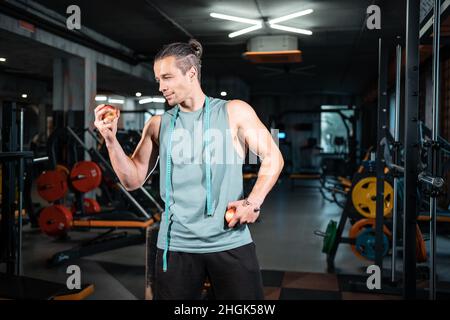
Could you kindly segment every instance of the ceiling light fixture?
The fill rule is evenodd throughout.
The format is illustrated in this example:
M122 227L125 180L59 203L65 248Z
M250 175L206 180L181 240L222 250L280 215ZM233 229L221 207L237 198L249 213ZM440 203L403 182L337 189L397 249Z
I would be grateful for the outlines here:
M153 102L158 103L163 103L167 100L165 98L161 97L154 97L153 100Z
M285 26L274 24L270 24L270 26L271 28L285 31L307 35L312 35L312 32L309 30L301 29Z
M107 101L107 97L105 96L96 96L95 99L95 101Z
M233 16L216 13L211 13L210 16L215 18L232 21L238 22L255 25L261 23L261 20L256 20L244 18Z
M294 13L284 16L280 17L275 19L269 20L269 24L277 24L277 23L293 19L297 17L298 17L312 13L313 11L312 9L309 9L305 10Z
M233 38L240 35L254 31L262 28L262 23L261 23L257 25L256 25L246 28L240 30L229 34L229 38Z
M163 97L149 97L151 98L146 98L139 100L139 104L145 104L154 102L155 103L163 103L167 100Z
M114 99L110 98L108 101L109 103L118 104L124 104L124 100L120 99Z
M305 15L310 14L315 11L311 9L307 9L269 20L268 24L272 29L276 29L300 34L308 35L312 35L312 31L308 30L296 28L280 25L278 23L290 20ZM257 30L263 28L264 24L262 20L257 20L244 18L228 15L217 13L210 13L211 17L225 20L239 22L248 24L252 25L252 26L230 33L227 37L231 38Z
M153 102L153 98L146 98L139 100L139 104L145 104Z

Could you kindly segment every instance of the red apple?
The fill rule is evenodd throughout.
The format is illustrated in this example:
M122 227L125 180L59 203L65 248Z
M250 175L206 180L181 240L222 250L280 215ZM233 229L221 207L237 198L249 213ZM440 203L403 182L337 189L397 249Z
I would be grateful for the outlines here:
M105 123L109 123L113 121L114 121L114 119L118 117L118 112L116 108L112 106L108 105L105 105L104 108L108 108L108 111L103 115L102 119Z
M233 219L235 212L235 208L231 208L227 210L225 214L225 220L228 222L226 223L231 223L229 222Z

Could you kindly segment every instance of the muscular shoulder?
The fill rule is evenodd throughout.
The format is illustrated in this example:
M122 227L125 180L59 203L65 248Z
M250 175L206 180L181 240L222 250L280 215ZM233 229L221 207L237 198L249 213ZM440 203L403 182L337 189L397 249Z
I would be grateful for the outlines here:
M238 125L247 121L252 121L256 115L255 111L254 110L249 104L244 101L235 99L237 100L230 100L227 104L227 110L230 121L231 122Z

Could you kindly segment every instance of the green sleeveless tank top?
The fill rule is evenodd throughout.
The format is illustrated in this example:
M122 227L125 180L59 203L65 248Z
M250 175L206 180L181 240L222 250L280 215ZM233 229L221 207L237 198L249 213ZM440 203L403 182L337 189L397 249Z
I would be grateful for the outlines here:
M157 248L190 253L208 253L228 250L253 242L247 225L237 226L231 229L227 227L224 217L228 203L243 198L242 158L236 151L233 145L226 106L227 101L215 98L209 98L210 118L209 143L211 175L211 191L212 215L207 215L205 160L205 149L203 145L203 122L205 114L205 107L193 112L185 112L179 109L172 135L171 152L171 164L168 212L168 217L162 214L157 244ZM162 114L159 137L160 173L160 196L165 202L166 196L166 174L167 148L169 144L171 121L176 112L177 106Z

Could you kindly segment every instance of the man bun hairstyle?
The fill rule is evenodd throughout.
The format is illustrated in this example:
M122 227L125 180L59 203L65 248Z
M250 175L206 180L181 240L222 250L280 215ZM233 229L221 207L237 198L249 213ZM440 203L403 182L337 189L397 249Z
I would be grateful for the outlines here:
M200 61L201 58L203 53L203 49L202 45L198 41L194 39L190 39L188 43L191 47L195 54Z
M201 77L201 59L203 52L203 48L199 41L192 39L187 42L177 42L166 45L157 53L154 60L155 62L164 58L172 56L176 57L176 64L178 68L182 71L183 75L193 66L197 69L197 77L200 83Z

